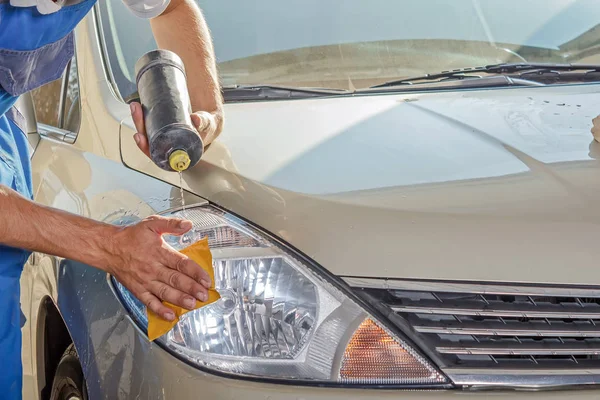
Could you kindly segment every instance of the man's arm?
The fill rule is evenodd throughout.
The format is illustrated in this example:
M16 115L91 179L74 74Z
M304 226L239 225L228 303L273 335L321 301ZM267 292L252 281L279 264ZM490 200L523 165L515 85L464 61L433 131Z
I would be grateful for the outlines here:
M193 112L192 120L202 137L205 145L210 144L220 133L223 127L223 107L213 47L210 33L201 10L193 0L170 0L170 4L162 14L150 20L154 36L159 48L166 49L172 51L182 58L187 74L187 80L191 103ZM143 119L141 109L138 103L132 103L132 115L138 132L134 138L142 151L148 155L148 145L143 126Z
M153 216L133 226L118 227L40 205L26 199L7 187L0 185L0 243L8 246L46 253L88 264L113 275L150 309L167 320L173 320L175 316L159 299L190 309L194 307L197 299L204 302L207 298L207 289L210 285L210 278L203 269L187 257L167 245L161 236L165 233L180 235L191 229L191 222L176 219Z

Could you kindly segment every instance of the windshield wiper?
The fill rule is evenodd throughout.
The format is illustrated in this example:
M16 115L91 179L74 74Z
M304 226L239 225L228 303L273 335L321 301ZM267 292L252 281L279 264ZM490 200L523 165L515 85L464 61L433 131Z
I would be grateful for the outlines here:
M353 93L347 90L324 88L301 88L267 85L233 85L222 87L222 92L225 100L229 102L237 101L266 100L297 99L330 96L336 96Z
M570 81L585 82L600 81L600 65L533 63L518 63L510 64L506 63L477 67L459 69L432 74L428 74L420 76L395 80L376 85L370 87L370 89L382 88L427 83L438 83L461 80L482 79L493 77L495 75L501 75L512 79L514 84L519 85L528 85L528 82L537 82L543 84ZM476 74L489 74L492 76L480 75ZM516 78L521 81L515 81Z
M330 96L336 96L348 94L352 94L350 90L327 88L299 88L269 85L230 85L221 87L224 98L227 102L263 100L297 99ZM125 98L126 103L131 103L133 100L139 102L139 95L136 91Z

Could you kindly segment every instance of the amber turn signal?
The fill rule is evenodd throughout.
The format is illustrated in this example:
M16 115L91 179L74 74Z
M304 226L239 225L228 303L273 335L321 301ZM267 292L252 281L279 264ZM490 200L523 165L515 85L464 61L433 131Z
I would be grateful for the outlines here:
M368 318L363 321L350 340L345 350L340 369L340 380L343 382L359 384L407 384L426 381L444 382L445 378L434 369L426 366L419 360L422 356L402 346L401 342L392 337L388 332L377 324L372 319Z

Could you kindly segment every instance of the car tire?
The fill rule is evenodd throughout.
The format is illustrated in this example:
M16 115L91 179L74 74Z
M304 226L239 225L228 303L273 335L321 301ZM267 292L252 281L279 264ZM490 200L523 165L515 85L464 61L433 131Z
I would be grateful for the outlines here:
M81 365L77 353L73 344L71 344L64 353L58 365L53 382L50 400L88 400L87 387Z

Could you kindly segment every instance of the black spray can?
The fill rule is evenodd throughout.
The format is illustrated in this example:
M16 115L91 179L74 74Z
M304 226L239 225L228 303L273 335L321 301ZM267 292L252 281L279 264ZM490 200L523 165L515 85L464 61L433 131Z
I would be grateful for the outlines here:
M167 171L183 171L195 165L201 158L203 151L203 142L193 125L191 119L191 105L187 87L185 70L182 60L173 52L165 50L154 50L143 55L137 62L135 66L136 82L144 117L146 131L148 138L151 158L156 165Z

